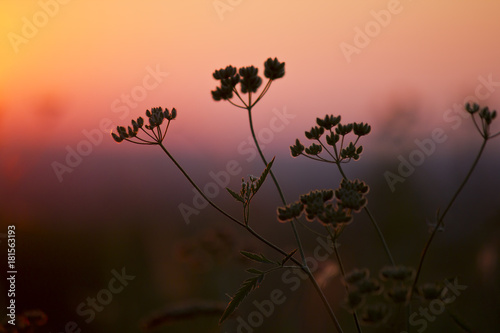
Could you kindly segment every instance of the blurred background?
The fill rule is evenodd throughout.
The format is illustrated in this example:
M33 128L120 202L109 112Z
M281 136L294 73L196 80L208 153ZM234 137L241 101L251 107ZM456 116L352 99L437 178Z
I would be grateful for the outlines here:
M273 168L289 202L314 189L337 188L341 179L334 166L290 156L289 147L298 138L305 142L304 133L324 114L341 115L344 122L369 122L373 131L361 141L365 149L360 160L344 166L348 177L362 179L370 185L369 206L377 219L398 264L416 266L437 208L443 209L466 174L482 142L462 107L466 101L477 101L494 109L500 105L500 48L498 41L500 3L493 1L311 1L217 0L175 1L4 1L0 5L0 234L4 277L7 225L16 226L16 312L40 309L49 319L37 332L104 331L135 332L158 311L199 301L227 302L247 276L244 270L253 264L237 253L243 248L279 258L210 207L200 207L190 184L158 147L114 143L109 134L114 125L126 125L152 107L177 108L178 117L170 126L165 145L202 189L237 163L227 186L239 191L242 177L259 174L264 168L251 142L247 114L225 102L213 102L210 92L219 84L211 75L216 68L256 65L263 74L263 62L270 56L286 63L286 76L276 81L254 110L254 125L268 159L277 156ZM455 276L467 289L425 328L430 332L461 332L446 311L456 314L476 332L493 332L500 323L499 257L499 141L491 140L473 176L445 221L445 229L432 244L420 282L432 282ZM274 332L333 331L326 314L311 285L277 274L270 276L223 326L217 326L217 315L177 322L157 328L153 332ZM366 267L374 274L388 262L371 222L361 213L340 238L340 251L347 270ZM269 179L253 202L251 217L255 229L286 250L294 250L291 229L274 218L280 198ZM334 259L318 263L317 275L347 332L354 330L351 316L341 305L345 294ZM286 300L260 323L253 301L262 302L278 287ZM215 186L213 200L239 218L242 209L222 188ZM418 164L399 182L388 184L387 173L397 174L401 164L412 159ZM310 257L319 243L315 235L300 227ZM127 273L121 292L111 293L110 281ZM367 328L366 332L397 331L397 327ZM6 279L2 279L1 302L7 304ZM244 328L237 316L256 325ZM442 133L440 143L432 140L434 132ZM425 141L428 154L418 152ZM179 207L194 213L184 217Z

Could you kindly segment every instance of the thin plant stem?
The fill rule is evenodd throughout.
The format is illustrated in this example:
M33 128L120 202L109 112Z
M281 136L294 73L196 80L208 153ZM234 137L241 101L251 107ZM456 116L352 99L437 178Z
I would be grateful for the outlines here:
M330 229L331 228L325 227L327 230L333 243L333 247L336 258L341 272L342 277L345 281L345 272L338 248L336 240L337 240L337 237L333 235ZM359 333L363 333L362 332L357 315L355 310L353 310L353 319L354 319L357 330ZM349 289L347 284L345 284L345 288L347 293L349 293Z
M270 87L271 86L272 80L268 80L268 83L267 81L266 85L263 90L259 96L253 103L254 104L250 103L248 104L252 107L266 94Z
M283 255L286 256L289 254L263 237L252 229L249 225L246 225L230 215L223 210L210 200L196 184L180 165L168 151L161 142L158 144L176 166L200 194L209 204L225 216L240 226L244 228L259 240ZM343 332L339 323L326 297L311 272L308 266L300 262L291 256L290 260L300 267L309 277L324 304L326 309L336 328L339 333Z
M454 313L453 313L447 309L447 311L450 316L455 324L461 328L464 331L468 333L473 333L473 330L467 325Z
M416 273L410 292L410 299L416 287L422 268L425 259L429 249L431 243L437 233L438 229L442 224L446 215L452 206L459 194L462 190L469 179L478 163L487 143L488 137L484 137L483 142L479 151L472 165L464 179L454 194L443 213L439 217L433 230L422 252Z
M364 210L367 214L369 218L376 230L378 234L379 238L383 245L385 251L392 265L392 266L396 266L395 262L387 244L383 235L383 234L371 212L368 207L364 207Z
M260 156L264 164L267 165L268 163L264 155L263 154L255 134L252 117L251 111L252 107L248 107L249 122L252 136ZM295 225L295 221L292 219L291 224L293 230L294 236L296 240L300 255L304 265L306 265L305 261L305 257L303 247ZM282 202L285 206L287 204L280 186L272 170L270 170L270 174L277 189Z
M301 258L303 263L302 268L309 277L328 312L328 313L338 332L343 332L341 327L326 297L317 282L312 273L307 265L302 244L298 233L295 224L295 220L290 221L297 244ZM264 155L263 154L255 134L251 112L252 108L251 104L249 103L248 111L251 133L260 156L265 165L268 164ZM277 189L281 199L284 205L287 204L280 186L272 170L270 170L270 174Z
M378 236L382 243L385 251L392 265L395 266L395 262L387 244L383 235L383 234L371 212L367 207L364 207L364 210L367 214L370 220L374 226L377 232ZM327 152L333 159L333 161L337 166L342 176L345 180L349 180L348 179L343 170L341 166L341 160L338 156L338 152L334 144L335 155L337 156L333 156L323 143L318 139L318 141L324 148ZM355 141L357 142L359 138ZM303 155L307 157L307 155Z
M369 218L376 230L379 238L390 261L393 267L394 266L396 265L390 250L379 226L368 207L364 207L363 209L367 214ZM336 163L336 164L339 170L339 171L344 179L348 180L348 179L343 170L339 162Z
M244 228L254 236L267 245L284 256L289 254L271 242L264 238L256 232L251 228L235 218L226 212L217 205L203 193L203 192L196 184L164 146L161 142L159 145L162 149L173 162L176 166L183 174L191 184L204 199L214 208L222 214L240 226ZM302 267L302 264L294 258L290 258L294 263Z
M204 193L196 184L192 179L180 165L175 159L168 151L163 144L164 143L159 143L159 145L162 149L187 179L191 184L197 191L211 206L217 210L222 214L234 222L243 227L245 227L245 224L241 222L223 210L210 200Z

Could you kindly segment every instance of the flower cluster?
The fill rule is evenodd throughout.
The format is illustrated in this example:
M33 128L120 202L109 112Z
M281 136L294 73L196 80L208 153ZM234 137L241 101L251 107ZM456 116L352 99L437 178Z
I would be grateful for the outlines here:
M374 296L378 295L383 291L383 287L376 278L370 278L370 271L367 269L356 269L345 275L344 280L349 291L345 302L346 308L352 312L359 310L361 310L361 319L364 324L371 325L377 325L385 321L389 316L390 312L386 304L382 303L370 303L365 305L366 301L369 296Z
M369 134L371 130L371 126L364 123L356 123L340 124L341 116L326 115L323 119L319 118L316 119L317 126L312 127L310 130L305 132L306 139L318 141L319 145L314 142L307 148L301 143L299 139L296 139L295 144L290 147L292 157L303 155L309 158L320 161L334 163L346 162L352 159L358 160L363 150L363 146L356 146L360 137ZM352 132L357 136L356 140L344 146L345 137ZM330 133L326 135L326 143L333 148L333 154L328 150L324 143L320 140L326 130ZM319 156L322 151L326 151L333 159L332 160ZM340 148L336 146L340 140Z
M300 217L302 213L304 208L303 204L299 202L295 202L284 207L280 207L277 209L278 215L278 220L282 222L284 222L292 220L292 219Z
M264 73L265 77L271 80L279 79L280 78L284 77L285 73L285 63L283 62L284 63L279 62L277 58L271 59L273 58L268 58L266 62L264 63L265 69Z
M379 278L374 277L370 278L370 271L367 269L356 269L346 274L344 280L347 286L348 292L345 302L346 308L352 312L360 310L361 314L360 318L364 324L377 325L382 323L387 320L390 314L389 307L386 302L376 301L382 294L390 303L397 305L404 305L408 304L410 295L410 285L415 275L415 268L404 266L388 266L381 269L379 273ZM434 290L430 284L425 286L426 293L430 295Z
M300 197L300 202L305 205L306 217L307 221L312 221L316 218L323 212L325 207L325 203L333 198L333 190L315 190L317 191L312 191Z
M441 283L426 283L424 284L418 288L419 294L423 299L428 300L440 299L443 298L446 291L444 285Z
M365 195L369 192L369 187L363 182L358 180L350 181L344 179L337 190L320 190L312 191L301 196L299 201L295 202L284 207L278 208L278 221L285 222L300 217L305 210L306 219L311 222L316 219L324 225L330 225L334 227L347 224L353 220L352 211L357 212L365 206L367 202ZM335 197L335 202L329 202Z
M128 125L128 129L122 126L117 126L117 130L118 134L112 133L111 133L114 140L118 143L119 143L125 139L136 137L139 130L139 129L143 127L144 122L142 117L140 117L136 120L132 120L132 127Z
M236 85L240 81L240 77L237 73L236 67L228 66L224 69L216 70L213 74L214 78L221 81L221 86L216 88L216 90L211 92L214 100L218 101L222 99L227 100L233 97L233 90Z
M367 200L365 196L369 191L369 186L362 181L357 180L349 181L343 178L340 188L335 191L335 197L339 200L339 204L346 208L352 209L354 211L358 212L367 204Z
M240 95L236 89L237 84L240 84L241 93L255 93L263 83L262 79L258 74L258 68L252 66L242 67L238 70L230 65L223 69L216 70L213 74L214 79L219 80L221 85L211 92L212 96L215 101L225 100L229 100L233 97L233 93ZM279 62L277 58L268 58L264 65L264 76L270 80L259 98L266 92L271 81L281 78L285 75L285 63Z
M413 278L415 274L415 270L411 267L403 266L389 266L382 268L380 271L380 278L385 281L390 281L390 280L403 282L409 280Z
M163 140L167 132L170 121L176 118L177 112L175 108L170 111L166 107L164 111L162 107L156 107L146 110L146 114L149 124L144 125L144 119L141 117L131 121L131 125L126 128L123 126L117 126L117 133L111 133L114 140L118 143L122 142L123 140L138 144L160 144ZM141 130L152 140L148 140L138 137L139 130ZM161 126L166 119L168 123L167 128L162 132ZM149 131L150 132L145 131L144 128Z
M365 306L361 315L361 322L366 325L370 325L377 326L382 324L386 322L390 315L389 309L387 305L383 303L378 303L374 304L369 304Z
M241 85L241 92L244 93L252 92L255 93L262 83L262 78L258 74L258 69L253 66L243 67L239 69L239 74L241 77L240 83Z
M387 289L385 293L385 297L389 300L396 304L405 304L409 301L410 289L410 284L416 274L414 268L405 266L388 266L381 269L379 273L380 279L388 284Z
M487 107L482 108L476 103L472 104L466 103L465 107L466 111L470 113L472 117L474 123L477 129L483 137L483 138L488 139L500 135L500 131L492 135L490 132L490 126L494 119L496 118L497 112L496 110L491 110ZM478 125L476 121L475 114L478 114L481 122L481 129Z
M403 266L389 266L381 269L379 273L380 281L385 282L385 287L375 278L369 278L370 273L368 269L356 269L345 275L344 279L349 288L349 293L346 304L349 309L353 311L362 306L365 301L366 296L373 296L381 294L385 290L384 295L388 300L395 304L406 304L409 300L410 283L415 274L414 268Z

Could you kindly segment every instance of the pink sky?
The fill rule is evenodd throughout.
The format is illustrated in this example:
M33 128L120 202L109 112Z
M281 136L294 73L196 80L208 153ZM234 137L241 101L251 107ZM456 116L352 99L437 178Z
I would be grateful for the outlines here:
M500 3L496 1L459 2L453 1L428 2L422 1L241 1L67 1L43 0L39 2L3 1L0 7L1 24L0 103L0 146L7 162L15 165L15 148L58 151L64 156L66 145L74 146L86 138L81 131L98 129L101 121L107 117L118 124L128 124L130 119L144 114L145 109L155 106L176 107L179 112L170 140L190 151L207 150L220 151L221 147L243 141L249 135L246 114L224 102L213 102L210 92L217 84L211 76L213 70L231 64L235 66L255 65L261 67L267 57L277 57L286 63L286 76L274 83L268 94L255 110L256 128L268 126L274 108L297 115L284 132L276 135L276 141L288 144L314 123L315 116L338 112L350 121L367 121L375 125L392 117L391 107L415 103L424 124L443 124L443 112L454 103L461 103L479 84L478 77L491 75L494 81L500 81L500 46L496 41L496 34L500 29ZM161 81L127 111L115 112L122 96L143 85L148 72L148 67L162 72ZM370 27L376 29L366 46L358 44L359 53L345 56L340 45L355 45L356 32ZM487 101L494 108L500 103L500 93L494 91ZM107 137L97 150L119 149ZM26 22L39 24L36 32L30 31ZM375 16L379 16L385 22L377 23ZM155 81L147 79L151 87Z

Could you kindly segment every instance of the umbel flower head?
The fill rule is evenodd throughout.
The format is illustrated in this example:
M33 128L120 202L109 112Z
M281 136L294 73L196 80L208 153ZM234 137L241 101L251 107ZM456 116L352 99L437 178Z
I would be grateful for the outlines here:
M490 133L490 127L493 121L497 115L497 110L490 110L487 106L482 108L476 103L471 104L466 102L465 108L468 113L470 113L475 126L483 138L488 139L495 137L500 135L500 132L493 134ZM478 115L480 120L480 124L477 123L475 117L476 113Z
M253 66L243 67L239 69L239 74L242 78L240 81L241 89L242 93L253 92L255 93L262 83L262 78L258 74L258 69Z
M363 146L357 145L360 138L370 133L372 127L365 123L355 123L341 124L341 116L325 115L325 118L316 118L316 122L317 126L313 126L309 131L305 131L305 137L309 140L318 141L312 143L307 149L297 138L294 146L290 146L290 151L293 158L302 155L313 160L330 163L348 163L351 159L358 160L363 150ZM352 132L356 137L355 141L347 143L344 139ZM325 133L326 135L326 144L334 148L333 152L320 140ZM324 151L328 154L319 155ZM325 159L324 155L328 155ZM340 142L340 147L337 146Z
M164 111L162 107L156 107L146 110L146 114L149 124L144 125L144 119L141 117L131 121L131 125L126 128L123 126L117 126L117 133L111 133L113 139L118 143L123 141L127 141L138 144L160 144L163 140L167 132L170 121L176 118L177 112L175 108L170 111L166 107ZM139 130L143 131L149 138L145 139L138 136ZM167 125L163 131L161 126L166 119Z
M227 100L233 97L233 90L236 85L240 80L240 76L237 73L237 69L230 65L224 69L220 68L222 69L217 70L213 73L213 77L217 80L221 80L221 86L216 88L216 90L211 92L214 100L218 101L222 99Z
M352 212L359 212L367 203L366 195L369 191L369 187L364 182L357 180L352 181L343 179L340 186L337 190L320 190L312 191L301 196L299 201L277 209L279 222L286 222L299 217L305 212L307 220L311 222L316 219L324 225L330 225L334 227L350 223L353 219Z
M242 94L251 93L255 93L260 87L263 81L257 72L259 72L258 68L251 66L242 67L238 69L230 65L228 66L214 71L213 75L214 79L220 81L220 86L211 92L212 97L215 101L226 100L230 100L235 94L242 99L235 87L240 83L240 90ZM285 63L279 62L277 58L268 58L264 64L264 76L269 79L269 80L259 97L255 100L254 104L266 93L271 81L284 77L285 71Z
M279 62L277 58L272 59L268 58L266 62L264 63L265 69L264 74L266 78L273 80L281 78L285 75L285 63L283 62L284 63Z

